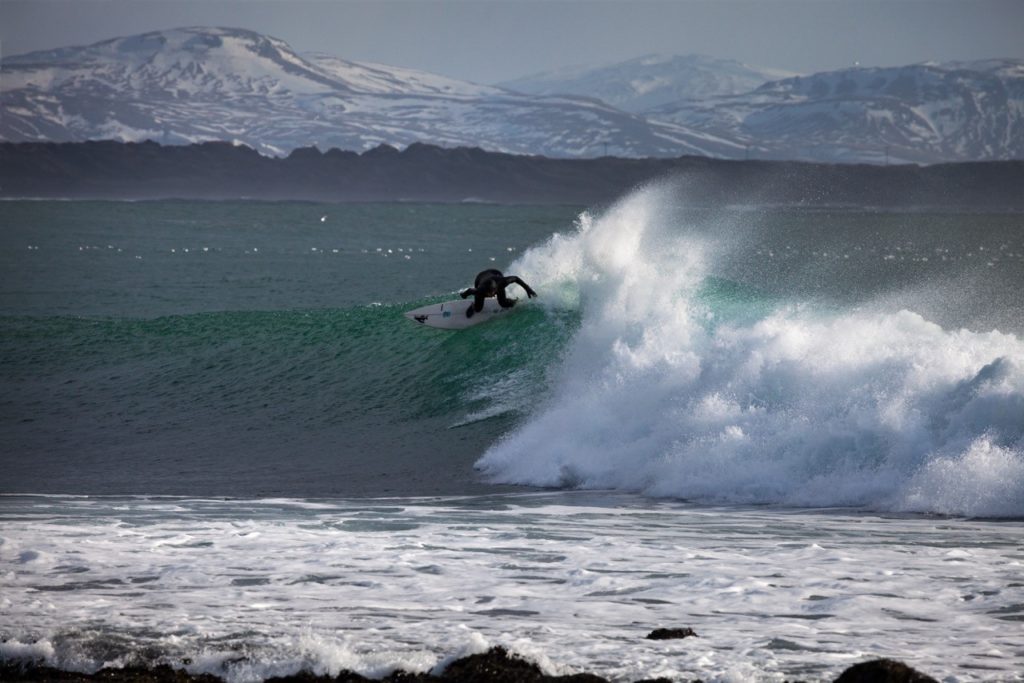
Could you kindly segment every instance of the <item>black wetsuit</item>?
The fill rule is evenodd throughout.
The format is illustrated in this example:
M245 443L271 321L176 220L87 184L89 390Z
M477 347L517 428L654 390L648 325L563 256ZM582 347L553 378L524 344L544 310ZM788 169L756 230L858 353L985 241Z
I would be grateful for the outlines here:
M466 314L470 318L474 313L482 310L485 298L496 295L499 305L503 308L508 308L514 306L516 300L507 298L505 291L506 287L511 284L519 284L526 292L528 297L532 298L538 295L530 287L517 276L505 276L499 271L495 269L489 269L479 273L476 277L474 287L461 292L460 297L465 298L474 296L474 303L468 307Z

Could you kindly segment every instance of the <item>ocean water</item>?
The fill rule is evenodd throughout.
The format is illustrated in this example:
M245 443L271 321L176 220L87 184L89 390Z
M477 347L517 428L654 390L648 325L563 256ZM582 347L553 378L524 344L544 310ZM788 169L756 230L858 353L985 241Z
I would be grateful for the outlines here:
M682 187L666 184L641 189L606 208L214 202L4 202L0 207L0 657L82 670L133 663L166 663L246 682L291 672L430 670L457 656L502 644L557 673L587 670L618 680L663 676L721 681L831 680L848 665L877 656L896 657L943 681L1024 681L1024 216L1015 214L896 212L788 207L704 207ZM519 275L541 294L505 319L456 333L425 329L402 318L405 310L450 297L490 266ZM700 637L659 643L642 637L655 627L690 626Z

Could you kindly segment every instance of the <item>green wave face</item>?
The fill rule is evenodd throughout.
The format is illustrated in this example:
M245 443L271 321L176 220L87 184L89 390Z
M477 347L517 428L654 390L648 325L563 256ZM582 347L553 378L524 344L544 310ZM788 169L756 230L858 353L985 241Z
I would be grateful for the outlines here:
M178 462L184 469L180 483L170 479L160 492L174 492L205 479L211 491L264 469L267 491L294 481L325 493L350 487L376 462L385 477L404 459L418 463L431 459L471 480L471 460L546 394L546 370L560 352L576 323L573 312L548 313L539 307L524 306L503 319L458 332L427 329L405 319L401 313L431 300L402 304L302 311L205 313L149 319L4 318L0 339L5 379L0 388L0 402L6 406L3 430L11 436L13 452L22 453L25 477L37 470L25 464L37 459L75 463L83 469L83 479L101 485L95 473L155 461L157 467ZM52 435L51 426L61 424L68 438ZM116 477L130 490L132 477ZM317 483L319 474L332 479Z

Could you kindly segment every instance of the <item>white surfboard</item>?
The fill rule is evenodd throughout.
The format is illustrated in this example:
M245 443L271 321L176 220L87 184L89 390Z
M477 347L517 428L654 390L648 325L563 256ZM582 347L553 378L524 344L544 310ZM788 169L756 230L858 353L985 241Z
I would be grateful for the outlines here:
M422 307L405 313L405 317L423 325L440 329L456 330L463 329L488 321L511 312L515 308L502 308L495 298L486 298L482 310L471 317L466 317L466 311L473 303L473 298L467 298L443 302Z

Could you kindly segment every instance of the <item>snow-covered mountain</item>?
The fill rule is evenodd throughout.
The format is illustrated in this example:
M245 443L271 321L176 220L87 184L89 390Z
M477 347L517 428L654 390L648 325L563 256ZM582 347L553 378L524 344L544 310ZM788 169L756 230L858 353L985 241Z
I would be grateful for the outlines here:
M31 53L2 60L0 139L11 141L110 139L132 141L151 139L164 143L187 143L214 139L236 141L276 155L304 146L364 150L384 143L401 147L418 141L450 146L480 146L490 150L569 157L614 154L625 156L674 156L688 153L731 157L740 147L671 122L655 123L589 98L524 95L411 70L346 61L322 54L299 55L281 40L240 29L184 28L109 40L89 46Z
M663 105L750 92L767 82L795 76L793 72L747 65L736 61L700 55L650 55L596 68L584 67L556 70L501 83L501 87L520 92L539 95L576 95L596 98L629 112L641 113Z
M856 68L802 76L721 59L692 55L683 57L649 56L603 67L554 71L504 83L503 87L534 94L591 96L654 121L672 122L743 146L743 156L836 161L896 161L927 162L1019 158L1024 156L1024 60L992 60L884 68Z
M809 158L837 161L880 161L884 159L925 162L1024 158L1024 60L986 60L981 62L915 65L886 68L854 68L770 82L750 93L663 105L644 111L649 118L674 122L751 145L756 154L778 158Z
M709 57L646 57L606 67L529 77L499 87L475 84L410 69L348 61L325 54L297 54L282 40L239 29L185 28L114 39L92 45L5 57L0 65L0 141L154 140L166 144L219 140L234 141L277 156L308 146L362 151L385 143L399 148L417 142L559 157L695 155L880 162L884 160L922 162L1024 158L1024 60L989 60L981 62L849 69L799 77Z

